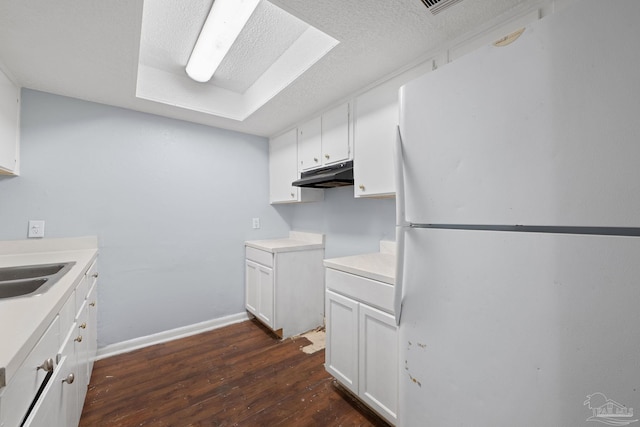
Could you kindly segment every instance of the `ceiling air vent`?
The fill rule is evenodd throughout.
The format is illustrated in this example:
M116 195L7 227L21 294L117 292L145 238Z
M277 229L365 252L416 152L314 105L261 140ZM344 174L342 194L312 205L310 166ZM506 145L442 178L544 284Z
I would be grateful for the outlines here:
M463 0L421 0L424 5L430 10L433 15L435 15L452 6L462 1Z

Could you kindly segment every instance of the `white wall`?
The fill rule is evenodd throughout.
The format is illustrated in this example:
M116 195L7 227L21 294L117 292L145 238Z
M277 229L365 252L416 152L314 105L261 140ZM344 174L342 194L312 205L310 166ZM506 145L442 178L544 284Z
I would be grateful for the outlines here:
M326 257L349 255L376 250L380 239L394 240L394 200L354 200L352 187L326 190L324 202L301 205L280 205L273 207L268 204L268 143L264 138L194 124L24 89L22 95L21 177L0 177L0 240L25 239L28 219L45 219L47 237L98 236L100 249L99 332L100 347L238 313L244 312L244 240L287 236L290 229L326 233ZM261 230L252 230L252 217L261 217Z

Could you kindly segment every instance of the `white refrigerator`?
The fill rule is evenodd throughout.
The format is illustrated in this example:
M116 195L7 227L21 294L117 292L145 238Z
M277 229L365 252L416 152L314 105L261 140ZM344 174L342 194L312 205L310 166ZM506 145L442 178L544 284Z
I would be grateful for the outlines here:
M640 74L640 25L640 3L636 0L597 1L585 0L530 25L518 39L504 47L488 46L405 85L400 90L400 120L398 144L397 215L398 270L396 281L396 314L399 325L399 425L411 427L433 426L563 426L640 424Z

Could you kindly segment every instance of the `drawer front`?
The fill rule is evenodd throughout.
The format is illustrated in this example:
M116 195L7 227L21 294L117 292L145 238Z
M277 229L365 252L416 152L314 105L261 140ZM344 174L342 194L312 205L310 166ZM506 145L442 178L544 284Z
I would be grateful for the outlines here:
M64 305L59 313L59 331L60 335L59 340L59 344L62 345L64 340L70 329L75 319L77 313L76 311L76 307L75 290L74 290Z
M75 293L75 314L77 319L80 310L84 302L88 292L88 280L87 276L84 276L76 288Z
M88 270L86 274L87 282L87 288L89 291L96 282L97 282L98 274L98 270L97 259L96 259Z
M76 302L75 308L76 310L76 315L78 314L87 296L89 291L93 285L97 280L98 275L97 266L97 260L94 261L87 271L82 279L76 288L75 294Z
M7 426L20 425L47 373L45 370L37 368L50 358L55 365L57 352L59 345L59 320L57 315L54 320L22 364L9 384L0 392L0 424Z
M325 277L327 289L334 291L387 312L393 314L394 290L394 286L374 280L329 268L327 268Z
M246 258L250 260L268 267L273 267L273 253L257 249L246 246Z

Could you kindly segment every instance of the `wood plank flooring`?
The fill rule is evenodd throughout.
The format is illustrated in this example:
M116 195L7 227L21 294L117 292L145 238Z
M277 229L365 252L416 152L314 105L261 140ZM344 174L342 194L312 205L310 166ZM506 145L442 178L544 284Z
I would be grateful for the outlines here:
M311 343L305 338L279 340L258 322L251 320L197 335L149 347L95 362L94 368L81 419L80 426L341 426L388 426L385 422L342 389L324 369L324 351L306 354L299 349Z

